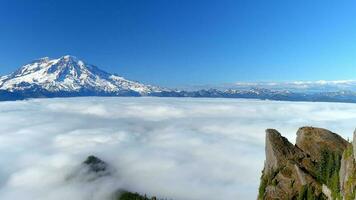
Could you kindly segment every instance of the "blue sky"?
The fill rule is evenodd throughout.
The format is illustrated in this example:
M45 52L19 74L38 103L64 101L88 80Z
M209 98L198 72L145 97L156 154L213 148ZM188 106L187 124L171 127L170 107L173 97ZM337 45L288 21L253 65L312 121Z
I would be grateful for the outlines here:
M271 81L356 79L356 1L306 0L271 0L267 1L245 0L121 0L114 1L84 0L0 0L0 74L7 74L22 65L36 58L47 56L55 58L67 54L74 55L107 71L117 73L130 79L165 86L173 86L228 83L239 81Z

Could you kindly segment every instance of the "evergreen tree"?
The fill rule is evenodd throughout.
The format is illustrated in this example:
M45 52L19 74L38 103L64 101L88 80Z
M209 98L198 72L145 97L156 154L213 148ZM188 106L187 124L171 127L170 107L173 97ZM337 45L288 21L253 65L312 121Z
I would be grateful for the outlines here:
M307 192L307 200L316 200L316 199L313 188L312 187L308 187Z
M299 193L297 200L305 200L307 197L308 186L304 185L303 187L302 185L302 188Z

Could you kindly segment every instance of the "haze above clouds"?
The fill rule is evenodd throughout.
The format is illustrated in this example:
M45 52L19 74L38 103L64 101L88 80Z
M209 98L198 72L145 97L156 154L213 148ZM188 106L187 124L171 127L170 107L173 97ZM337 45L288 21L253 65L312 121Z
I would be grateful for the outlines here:
M48 200L74 199L79 200L98 200L109 199L112 192L120 188L177 200L256 199L260 175L264 161L264 129L274 127L294 143L296 130L301 126L309 125L327 128L342 135L346 138L351 137L355 127L356 113L356 104L327 103L280 102L268 101L229 99L154 98L68 98L64 99L41 99L13 102L0 102L0 200L25 199ZM117 173L112 177L90 182L68 181L68 177L85 158L94 154L114 167Z
M283 81L275 82L243 82L227 83L219 85L199 85L182 87L181 89L191 90L204 89L214 88L222 90L230 89L247 90L254 88L258 88L274 90L282 91L287 90L293 92L311 93L320 92L330 92L349 91L356 92L356 80L336 80L332 81L320 80L318 81L297 81L281 82Z

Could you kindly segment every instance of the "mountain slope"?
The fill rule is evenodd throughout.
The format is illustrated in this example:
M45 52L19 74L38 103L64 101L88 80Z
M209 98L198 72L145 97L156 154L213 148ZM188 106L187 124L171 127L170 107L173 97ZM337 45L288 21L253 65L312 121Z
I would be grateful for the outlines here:
M76 93L81 96L81 94L106 95L113 95L128 94L136 96L149 94L155 92L160 92L163 90L153 86L141 84L142 83L127 80L122 77L108 73L96 67L76 58L76 57L67 55L57 59L41 58L23 66L11 74L0 78L0 90L5 90L11 92L20 93L39 92L62 96L63 93L67 94L69 93L74 95Z

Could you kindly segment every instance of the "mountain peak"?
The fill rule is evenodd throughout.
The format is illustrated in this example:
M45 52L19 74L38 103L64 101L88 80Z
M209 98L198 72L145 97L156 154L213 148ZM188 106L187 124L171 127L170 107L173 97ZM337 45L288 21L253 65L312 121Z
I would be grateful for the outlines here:
M82 96L85 95L116 95L123 95L123 94L139 96L141 95L159 91L159 88L124 79L124 78L111 74L102 70L95 66L88 64L74 56L70 55L65 55L56 59L51 59L47 57L41 58L23 66L13 73L6 76L0 77L0 90L15 91L31 91L34 89L44 91L47 93L53 93L64 92ZM81 93L85 90L85 94ZM57 94L53 94L53 96L57 96Z
M75 56L71 55L65 55L61 57L60 60L72 61L76 61L76 62L80 60Z
M47 62L51 59L48 57L43 57L41 59L40 57L37 61L43 62Z

